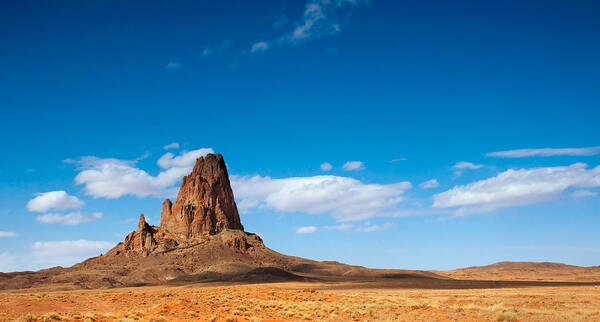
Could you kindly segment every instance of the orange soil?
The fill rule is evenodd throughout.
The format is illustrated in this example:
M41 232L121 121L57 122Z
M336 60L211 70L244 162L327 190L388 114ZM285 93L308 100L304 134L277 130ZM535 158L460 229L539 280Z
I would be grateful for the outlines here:
M480 320L559 321L600 321L600 286L537 287L464 290L438 290L371 288L366 284L340 283L334 285L319 283L277 283L275 284L165 286L96 290L30 293L0 293L0 321L19 319L26 321L44 320L117 321L188 321L192 320L209 321L225 321L352 320L397 320L476 321Z

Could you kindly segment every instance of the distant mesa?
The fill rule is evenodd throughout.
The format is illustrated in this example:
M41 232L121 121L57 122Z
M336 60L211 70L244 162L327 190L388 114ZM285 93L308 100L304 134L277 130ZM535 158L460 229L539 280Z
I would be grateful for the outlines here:
M595 266L585 267L549 262L508 262L506 261L484 266L475 266L459 269L443 271L435 271L436 273L453 279L472 280L499 280L522 281L570 282L600 282L600 266Z

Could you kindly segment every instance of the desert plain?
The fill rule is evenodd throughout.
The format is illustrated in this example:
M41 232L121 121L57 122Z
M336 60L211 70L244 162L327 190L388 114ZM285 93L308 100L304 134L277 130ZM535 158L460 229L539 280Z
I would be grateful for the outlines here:
M0 321L219 321L462 321L600 321L600 286L594 285L580 286L528 286L493 288L451 289L405 288L392 282L386 285L376 282L363 281L338 283L292 282L257 284L232 284L214 283L177 286L153 286L92 290L52 291L5 291L0 294Z

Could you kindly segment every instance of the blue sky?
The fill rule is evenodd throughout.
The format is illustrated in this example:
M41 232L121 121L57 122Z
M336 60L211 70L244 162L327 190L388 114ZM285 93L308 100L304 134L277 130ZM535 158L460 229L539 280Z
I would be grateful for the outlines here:
M600 167L600 94L597 78L600 73L600 6L599 2L529 1L505 3L414 1L288 1L161 2L79 1L3 3L0 12L0 106L2 110L0 174L0 272L71 264L104 251L134 229L140 213L158 225L162 201L175 193L180 177L207 148L225 155L246 230L260 233L269 247L286 254L381 268L443 269L486 264L503 260L556 261L579 265L600 264Z

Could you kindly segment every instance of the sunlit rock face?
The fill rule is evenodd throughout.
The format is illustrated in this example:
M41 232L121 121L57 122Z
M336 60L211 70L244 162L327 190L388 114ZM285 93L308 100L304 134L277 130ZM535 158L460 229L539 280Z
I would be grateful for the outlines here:
M164 201L161 216L160 228L182 239L187 239L207 234L211 235L216 234L226 229L244 230L234 199L225 162L221 154L209 154L204 157L198 158L192 171L189 175L184 177L176 200L173 205L169 199Z

